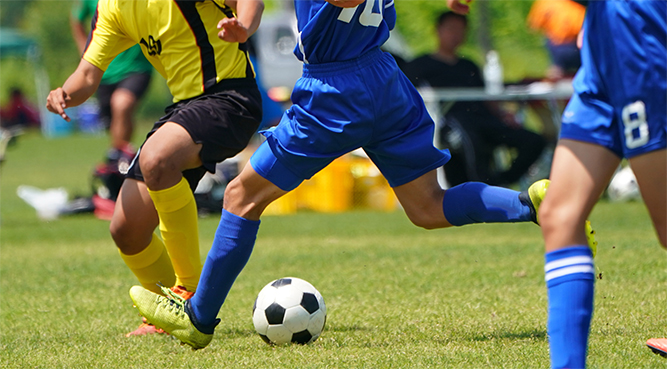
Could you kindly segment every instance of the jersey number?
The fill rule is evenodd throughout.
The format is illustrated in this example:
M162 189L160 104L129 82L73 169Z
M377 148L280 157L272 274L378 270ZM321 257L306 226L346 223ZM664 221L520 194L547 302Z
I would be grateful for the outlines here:
M624 128L624 132L626 139L625 144L628 149L633 149L645 145L649 139L649 129L646 117L646 112L644 103L641 101L637 101L625 106L622 111L622 117Z
M378 7L380 13L373 13L373 9L375 5L378 0L367 0L363 11L359 17L359 23L363 26L370 27L377 27L381 24L383 17L382 10L383 12L382 0ZM346 23L350 23L355 14L357 9L360 6L358 5L352 8L344 8L339 15L338 20Z

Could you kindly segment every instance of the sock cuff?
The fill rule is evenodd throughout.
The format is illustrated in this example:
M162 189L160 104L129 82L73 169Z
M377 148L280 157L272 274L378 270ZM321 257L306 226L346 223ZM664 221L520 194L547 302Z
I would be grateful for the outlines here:
M127 265L132 269L142 269L149 266L159 259L162 254L166 249L163 243L154 232L151 241L147 247L139 253L132 255L125 255L119 248L119 253Z
M222 211L220 224L224 224L230 228L239 229L242 227L248 227L248 229L258 229L261 222L260 220L254 221L256 220L250 220L236 215L224 209Z
M446 190L443 199L443 212L448 222L454 226L462 226L467 224L474 223L474 220L470 219L461 207L462 204L469 204L470 202L468 196L470 192L480 193L486 185L478 182L466 182Z
M187 181L183 177L176 185L169 188L155 191L148 189L149 194L153 202L155 207L158 212L173 212L186 206L190 202L194 201L194 196Z
M594 280L595 269L591 250L588 246L577 245L549 252L545 256L545 279L548 287L572 280L578 280L587 279Z

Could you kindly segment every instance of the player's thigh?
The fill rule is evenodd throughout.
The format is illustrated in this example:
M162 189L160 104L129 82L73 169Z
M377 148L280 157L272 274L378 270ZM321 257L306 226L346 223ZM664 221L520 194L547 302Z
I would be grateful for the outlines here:
M202 165L199 155L202 145L195 143L186 129L181 125L171 122L167 122L154 132L146 141L142 147L139 156L140 163L145 178L150 175L146 172L157 167L164 167L180 172L187 169L195 168Z
M440 186L437 180L436 170L433 170L405 184L392 188L405 211L407 216L415 225L429 229L448 227L452 225L445 218L442 204L445 192Z
M585 244L584 223L620 162L620 158L611 151L601 146L585 142L563 139L556 148L550 177L551 183L544 200L539 210L539 218L545 238L547 250L552 250L574 244Z
M152 201L148 193L146 185L142 182L132 179L126 179L123 184L116 202L115 207L110 226L110 231L114 240L123 253L130 255L138 253L149 244L153 233L159 222L158 216Z
M636 177L643 198L659 237L661 244L666 248L667 238L667 150L663 149L628 159Z

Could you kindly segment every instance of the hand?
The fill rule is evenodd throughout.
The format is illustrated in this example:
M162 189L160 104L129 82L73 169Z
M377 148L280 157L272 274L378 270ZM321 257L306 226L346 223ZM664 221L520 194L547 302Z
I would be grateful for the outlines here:
M46 107L49 111L59 115L68 122L72 119L65 113L64 109L67 108L67 102L71 100L67 93L60 87L51 91L48 96L47 99Z
M357 6L365 1L366 0L325 0L329 3L337 7L346 8L352 8Z
M249 37L249 33L247 28L236 18L224 18L218 23L217 28L221 30L218 34L218 37L223 40L232 43L242 43L246 42Z
M470 9L468 4L472 2L472 0L447 0L447 4L450 9L454 12L460 14L466 14L468 13ZM462 3L465 2L466 4Z

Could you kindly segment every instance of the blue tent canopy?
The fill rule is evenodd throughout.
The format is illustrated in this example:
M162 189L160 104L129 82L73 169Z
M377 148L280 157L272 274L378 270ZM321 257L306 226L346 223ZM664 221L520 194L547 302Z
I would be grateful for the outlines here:
M39 49L37 43L29 37L25 36L15 29L5 28L0 28L0 57L4 57L13 55L26 56L29 58L36 58Z

